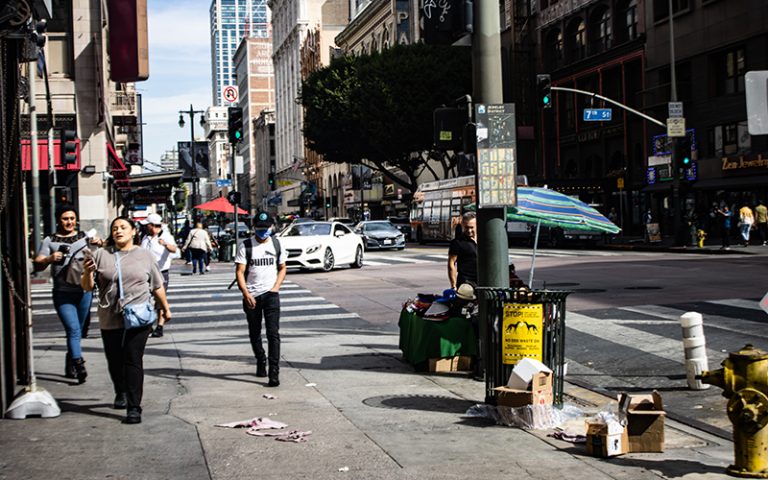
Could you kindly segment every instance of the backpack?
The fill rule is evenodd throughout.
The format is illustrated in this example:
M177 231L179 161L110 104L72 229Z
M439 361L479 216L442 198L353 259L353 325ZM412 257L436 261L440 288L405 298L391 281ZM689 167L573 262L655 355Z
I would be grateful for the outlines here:
M244 242L245 251L246 265L244 276L247 279L250 267L249 261L252 256L253 244L251 238L247 238ZM281 254L281 246L279 242L276 237L272 236L272 240L274 244L276 252L276 263L275 261L276 268L279 272L279 261ZM231 289L237 282L237 278L235 274L235 278L228 288Z

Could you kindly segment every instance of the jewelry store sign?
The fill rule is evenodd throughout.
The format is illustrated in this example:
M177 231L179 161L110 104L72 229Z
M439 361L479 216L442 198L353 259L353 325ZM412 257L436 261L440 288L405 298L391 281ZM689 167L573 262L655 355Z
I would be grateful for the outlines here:
M476 104L475 109L475 114L477 138L477 156L478 208L494 208L517 205L516 186L516 136L515 105L511 104Z

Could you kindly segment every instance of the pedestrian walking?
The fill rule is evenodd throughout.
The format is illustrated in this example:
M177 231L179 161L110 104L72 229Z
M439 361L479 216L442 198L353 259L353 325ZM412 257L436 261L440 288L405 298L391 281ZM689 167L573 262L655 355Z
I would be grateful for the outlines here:
M178 245L180 248L183 246L183 242L188 238L189 233L192 229L189 220L185 220L184 225L178 233ZM191 252L188 250L183 250L182 252L185 260L185 264L187 265L191 264Z
M465 283L471 283L473 287L477 285L477 241L476 214L473 212L466 212L462 215L461 222L462 232L451 241L449 246L448 259L448 276L451 288L456 289L461 285Z
M64 373L65 378L77 378L79 385L85 382L87 373L81 347L81 341L92 303L92 292L83 290L79 280L83 270L84 251L90 248L89 245L101 245L102 241L97 237L89 238L85 232L77 231L77 211L73 205L61 205L54 214L57 221L56 232L46 237L43 241L36 256L33 260L36 270L41 271L51 264L51 276L53 280L52 300L57 314L64 328L67 339L67 349Z
M152 329L151 325L135 328L125 328L124 308L130 306L136 307L146 305L152 294L159 305L166 322L171 319L171 313L163 286L163 278L155 258L151 252L136 245L135 240L137 232L135 223L128 217L117 217L111 223L109 237L104 248L99 249L85 260L81 283L83 289L90 292L97 286L99 291L98 312L104 350L115 394L113 405L114 409L127 409L123 423L136 424L141 422L144 373L143 366L143 356L147 340Z
M161 216L155 213L148 215L146 219L139 222L144 225L147 231L141 242L141 247L150 251L156 260L159 269L163 278L163 287L167 295L169 282L169 271L171 266L172 260L179 257L179 251L174 238L168 229L163 226ZM164 311L159 308L157 324L150 336L153 337L162 337L165 323Z
M745 202L739 211L739 225L744 247L748 247L750 240L750 233L755 221L754 219L754 215L750 207L746 203Z
M768 239L768 206L767 208L762 200L758 201L758 205L755 209L755 213L756 227L759 237L762 246L766 246Z
M253 235L239 245L235 259L237 284L243 296L243 308L246 315L251 346L257 362L256 377L269 377L268 387L279 387L280 338L279 333L280 303L279 290L285 278L287 270L286 265L287 253L280 248L279 240L271 236L274 221L266 212L260 212L253 218ZM268 350L268 356L264 350L261 337L262 320L265 324Z
M653 216L650 208L649 207L643 217L643 222L645 226L644 239L646 243L650 243L651 239L650 225L653 223Z
M191 252L191 256L193 269L193 274L197 273L199 268L200 275L205 274L205 257L212 249L212 247L208 233L201 222L197 222L196 227L190 231L183 247L182 250Z
M722 208L718 208L717 213L720 216L722 224L722 245L721 249L728 250L730 249L730 239L731 219L733 214L727 205L723 205Z

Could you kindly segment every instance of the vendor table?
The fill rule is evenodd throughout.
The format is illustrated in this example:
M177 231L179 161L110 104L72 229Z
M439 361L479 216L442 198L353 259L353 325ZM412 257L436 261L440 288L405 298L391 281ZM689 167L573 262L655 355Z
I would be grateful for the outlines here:
M460 355L469 356L476 356L478 352L476 337L471 323L466 319L458 317L452 317L442 321L436 321L426 320L415 313L402 310L399 321L400 332L399 346L403 353L404 359L418 369L424 369L429 358L442 358Z

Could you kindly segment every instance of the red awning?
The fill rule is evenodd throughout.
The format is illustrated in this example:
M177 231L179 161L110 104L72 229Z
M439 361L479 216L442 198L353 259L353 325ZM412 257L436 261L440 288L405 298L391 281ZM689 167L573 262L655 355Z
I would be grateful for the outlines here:
M60 140L54 140L53 148L54 164L55 170L59 171L63 170L80 171L80 140L76 139L76 163L67 165L63 165L61 161L61 155ZM39 170L44 171L49 169L48 158L48 143L47 139L38 139L38 148ZM31 141L27 139L21 141L22 167L23 171L31 171Z
M128 179L129 172L121 158L117 154L111 144L107 143L107 156L109 160L109 170L113 176L115 184L118 189L126 189L130 188L129 177Z

